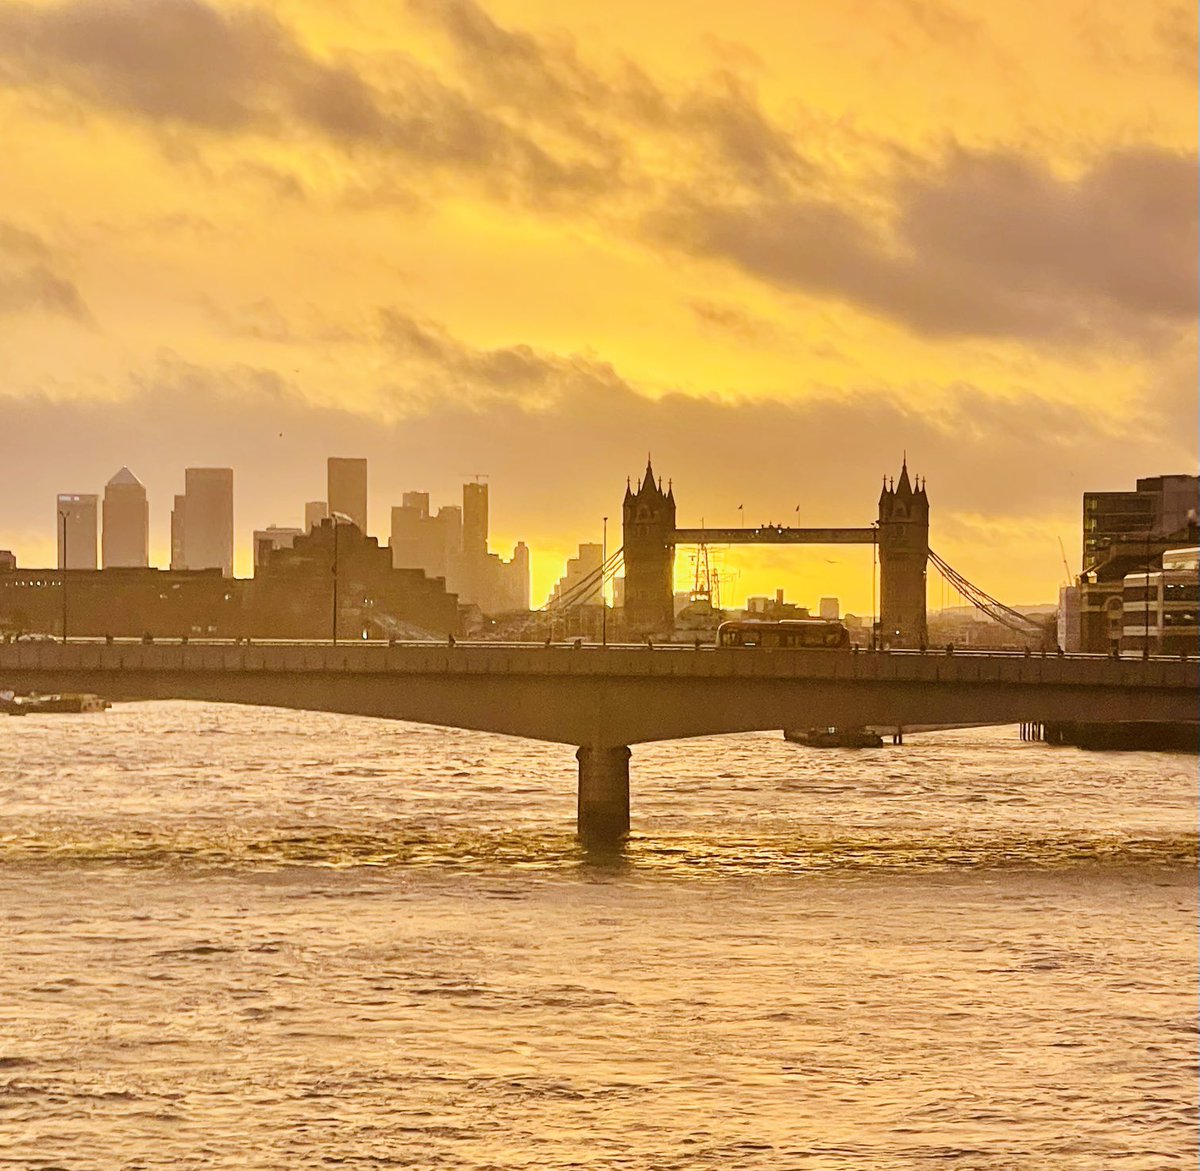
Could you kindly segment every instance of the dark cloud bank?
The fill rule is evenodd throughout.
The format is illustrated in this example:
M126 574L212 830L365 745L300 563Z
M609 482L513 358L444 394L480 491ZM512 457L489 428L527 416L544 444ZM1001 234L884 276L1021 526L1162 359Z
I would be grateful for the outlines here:
M797 132L767 115L749 83L726 69L673 93L627 62L604 73L584 63L569 36L538 37L500 25L472 0L414 0L408 8L444 38L457 65L447 76L392 54L386 62L316 55L270 13L249 7L221 12L200 0L69 0L48 6L0 2L0 83L144 123L227 137L315 138L343 152L356 168L414 164L423 178L469 176L490 197L594 217L657 248L724 263L785 290L839 300L930 337L1007 337L1056 346L1156 345L1196 316L1197 156L1149 146L1099 153L1076 178L1056 174L1040 159L1007 150L969 151L951 146L940 159L901 158L877 186L890 209L881 220L833 197ZM648 138L672 164L669 180L648 163L637 145Z

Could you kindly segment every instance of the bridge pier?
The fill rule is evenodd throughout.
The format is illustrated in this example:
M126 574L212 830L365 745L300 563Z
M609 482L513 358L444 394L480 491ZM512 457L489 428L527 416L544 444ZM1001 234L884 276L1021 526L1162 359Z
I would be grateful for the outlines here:
M626 746L581 746L577 751L578 777L577 834L586 846L616 846L628 835L630 823L629 772L630 749Z

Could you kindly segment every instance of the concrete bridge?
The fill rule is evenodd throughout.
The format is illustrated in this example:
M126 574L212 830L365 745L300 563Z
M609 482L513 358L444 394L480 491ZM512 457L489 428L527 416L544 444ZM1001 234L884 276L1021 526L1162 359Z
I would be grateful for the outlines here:
M113 699L190 699L369 715L486 731L576 745L578 762L578 829L587 840L617 840L629 830L629 745L650 741L799 726L948 724L1074 721L1196 721L1200 661L962 653L872 652L622 646L583 646L264 643L255 645L19 642L0 646L0 686L23 691L92 691Z

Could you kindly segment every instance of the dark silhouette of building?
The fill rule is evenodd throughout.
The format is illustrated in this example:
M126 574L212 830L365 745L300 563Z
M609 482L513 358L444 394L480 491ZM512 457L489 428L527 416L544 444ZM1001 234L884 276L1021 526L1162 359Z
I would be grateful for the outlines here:
M245 620L247 631L263 637L321 639L332 634L336 563L337 631L338 638L408 636L412 627L440 637L460 633L458 598L446 591L444 579L427 577L420 569L393 568L391 551L353 525L327 518L307 533L296 536L290 547L265 548L254 579L246 584Z
M149 509L145 487L128 467L122 467L107 483L103 497L102 562L104 568L129 567L147 567L149 563Z
M199 637L234 638L243 634L240 584L224 577L220 569L193 571L168 571L142 567L125 567L91 571L68 570L65 575L68 632L74 637L141 637L170 638ZM0 565L0 628L10 633L31 632L61 634L63 613L63 572L55 569L22 569Z
M929 548L929 505L923 479L914 491L904 459L899 481L890 486L885 482L878 504L878 553L880 569L880 601L879 638L884 646L911 647L923 645L927 638L926 601L926 570Z
M650 458L636 493L628 483L623 503L623 539L625 574L623 599L625 628L630 635L637 636L669 631L674 625L673 595L676 513L675 501L671 487L664 494L660 481L655 480Z

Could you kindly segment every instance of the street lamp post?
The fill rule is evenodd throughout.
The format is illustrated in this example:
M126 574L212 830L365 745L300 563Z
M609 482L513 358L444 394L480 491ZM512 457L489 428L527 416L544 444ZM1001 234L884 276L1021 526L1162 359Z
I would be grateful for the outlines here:
M61 596L62 617L61 622L62 643L67 643L67 577L68 555L68 525L69 513L61 510L57 513L61 524L62 537Z
M600 585L600 598L602 609L602 647L607 647L607 604L605 594L605 575L607 564L607 516L603 516L602 543L602 561Z
M332 586L331 644L337 645L338 609L338 528L340 523L354 523L351 517L339 512L330 512L333 527Z
M1144 542L1144 564L1143 587L1144 602L1143 609L1143 658L1148 660L1150 651L1149 632L1149 607L1150 585L1150 532L1146 531Z

